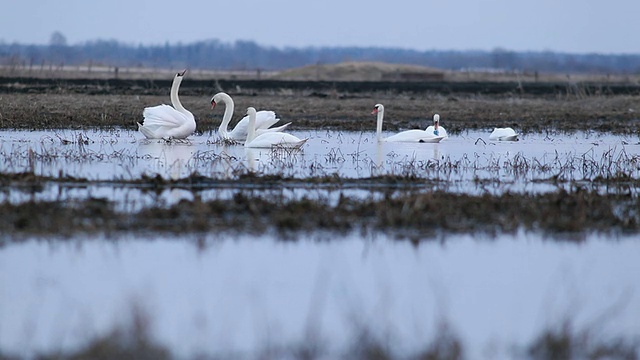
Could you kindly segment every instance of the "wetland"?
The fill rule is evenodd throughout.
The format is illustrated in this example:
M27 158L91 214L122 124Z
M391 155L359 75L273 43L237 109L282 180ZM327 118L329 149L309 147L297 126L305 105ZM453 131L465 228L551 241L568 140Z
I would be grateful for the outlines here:
M185 141L146 140L136 129L143 108L169 102L170 81L1 78L0 87L0 290L0 356L94 356L101 343L117 358L120 350L157 358L234 357L369 357L494 358L547 358L556 341L563 341L564 351L637 356L640 336L640 285L638 281L640 157L640 87L634 84L516 83L351 83L188 80L188 74L180 91L182 104L196 115L197 132ZM219 141L216 131L223 111L210 108L210 97L222 89L236 100L236 118L248 106L274 110L295 136L310 138L301 150L251 149ZM377 143L371 110L376 102L385 104L384 133L427 127L437 112L450 137L437 144ZM495 142L487 139L493 127L513 127L520 135L518 142Z

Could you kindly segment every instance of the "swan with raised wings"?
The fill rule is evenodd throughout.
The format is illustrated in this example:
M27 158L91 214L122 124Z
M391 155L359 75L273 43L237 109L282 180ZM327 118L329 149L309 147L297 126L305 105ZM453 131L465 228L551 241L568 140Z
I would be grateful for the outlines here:
M193 114L184 108L178 97L178 92L180 85L187 70L177 73L174 77L171 89L170 96L173 107L165 104L145 108L143 112L143 124L138 123L138 129L147 139L185 139L195 131L196 127L196 123Z
M217 104L221 102L225 104L225 109L222 122L219 127L218 134L223 139L243 142L247 140L249 119L247 115L238 122L232 131L228 132L228 126L234 113L234 103L232 97L223 92L221 92L214 95L211 100L212 110ZM275 112L262 110L257 112L256 117L256 135L260 135L267 132L282 132L290 123L285 124L281 126L273 128L270 127L274 125L281 119L276 117Z
M384 106L381 104L376 104L372 112L372 115L377 114L377 123L376 134L379 142L411 142L434 143L440 142L445 137L441 136L437 136L432 133L428 133L427 131L415 129L404 131L390 136L386 138L382 137L382 129L384 113Z
M434 136L441 136L444 138L448 137L448 135L445 128L439 125L440 118L439 114L434 114L433 119L433 125L429 126L424 130L429 133L434 134Z
M490 134L489 139L495 141L518 141L518 135L512 128L508 127L506 128L494 128L493 132Z
M248 124L248 132L244 146L248 148L291 148L296 149L301 147L308 139L302 139L290 134L282 132L266 132L260 135L256 135L256 131L255 127L257 115L256 109L250 106L247 110L247 114L249 119Z

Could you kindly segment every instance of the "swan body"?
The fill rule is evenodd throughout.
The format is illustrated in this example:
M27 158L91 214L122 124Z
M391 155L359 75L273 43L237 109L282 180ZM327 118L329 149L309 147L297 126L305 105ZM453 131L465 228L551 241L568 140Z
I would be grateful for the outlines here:
M193 114L184 108L178 97L178 91L186 70L175 74L172 85L170 96L173 107L165 104L145 108L143 112L144 119L142 124L138 123L138 129L147 139L185 139L195 131L196 127L196 123Z
M244 142L247 138L249 126L249 117L246 116L240 120L232 131L228 131L228 126L234 111L234 103L232 97L221 91L212 97L211 101L212 109L220 102L225 103L225 109L222 122L219 127L218 133L222 139ZM271 126L275 125L280 119L276 117L275 112L265 110L256 112L256 135L261 135L268 132L280 132L287 128L290 123L285 124L279 127L271 128Z
M247 114L249 119L248 124L248 132L244 146L247 148L291 148L296 149L301 147L308 139L301 139L293 135L287 133L270 131L257 136L255 127L257 115L256 109L250 106L247 110Z
M384 113L384 106L381 104L376 104L371 114L377 114L377 123L376 134L379 142L410 142L433 143L439 142L445 137L433 134L426 131L416 129L404 131L390 136L386 138L382 137L382 128Z
M439 114L434 114L433 119L433 125L429 126L424 130L429 133L434 134L434 136L441 136L444 138L448 137L448 135L445 128L441 126L439 126L439 122L440 118Z
M494 128L494 129L489 138L490 140L497 141L518 141L518 135L512 128L508 127L506 128Z

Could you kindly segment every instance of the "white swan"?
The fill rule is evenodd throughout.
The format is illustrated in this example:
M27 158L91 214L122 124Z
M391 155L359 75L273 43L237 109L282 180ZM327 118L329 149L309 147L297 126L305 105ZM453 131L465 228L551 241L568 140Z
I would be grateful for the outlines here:
M429 133L423 130L414 129L401 132L385 138L382 137L382 128L384 113L384 106L381 104L376 104L371 114L377 114L377 123L376 134L379 142L412 142L435 143L439 142L445 137L441 136L437 136L432 133Z
M448 135L445 128L441 126L439 126L439 122L440 118L439 114L434 114L433 119L433 125L429 126L425 129L426 132L434 134L436 136L441 136L444 138L448 137Z
M184 108L178 97L178 91L186 70L177 73L174 77L171 89L170 96L173 107L164 104L152 107L145 108L143 112L144 119L142 124L138 123L138 129L147 139L184 139L193 133L196 128L196 123L193 114Z
M495 128L489 137L490 140L497 141L518 141L518 135L512 128L508 127L506 128Z
M212 110L219 103L221 102L225 104L225 109L222 122L219 127L218 133L222 139L238 141L244 142L247 139L249 118L246 116L239 121L231 132L228 131L227 127L233 115L234 109L234 103L232 98L227 93L221 92L214 95L211 100ZM286 128L290 123L285 124L279 127L269 128L281 120L275 116L275 111L258 111L256 117L256 135L260 135L266 132L280 132Z
M255 126L257 115L256 109L252 107L247 108L247 113L249 120L247 137L244 146L248 148L291 148L296 149L301 147L308 139L302 139L290 134L282 132L266 132L260 135L256 135Z

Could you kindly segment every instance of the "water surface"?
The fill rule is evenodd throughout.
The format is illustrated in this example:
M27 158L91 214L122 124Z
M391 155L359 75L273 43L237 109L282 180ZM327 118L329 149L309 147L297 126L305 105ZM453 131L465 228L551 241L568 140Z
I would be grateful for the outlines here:
M470 358L510 358L514 346L525 347L548 326L558 326L562 319L570 319L577 329L592 329L596 336L640 336L640 282L639 241L629 238L613 240L589 235L582 244L546 241L536 234L520 234L490 239L456 235L424 242L418 247L376 236L349 235L326 241L309 241L281 242L270 235L224 239L213 234L199 240L191 236L111 239L78 237L67 241L28 241L0 248L0 349L22 355L77 346L127 320L135 303L149 315L152 332L157 340L179 355L240 353L253 355L271 346L293 346L308 340L307 334L317 334L311 341L322 340L335 355L345 350L363 327L390 344L397 353L411 353L424 348L444 321L461 340Z
M391 175L430 180L424 191L438 190L471 194L534 193L554 191L561 187L569 188L575 181L590 185L591 180L625 175L635 179L640 176L640 145L635 137L586 132L571 134L524 134L519 142L490 142L486 131L471 131L452 136L438 144L392 143L377 144L373 132L299 131L293 134L310 139L301 152L247 149L240 145L225 145L218 142L215 135L192 136L188 142L148 141L137 132L125 130L104 131L100 130L80 131L61 130L57 131L0 131L0 171L7 173L31 172L44 176L88 179L92 182L79 185L46 183L39 191L25 193L25 189L9 189L0 195L1 201L20 202L28 199L45 200L73 198L102 197L118 203L119 208L134 210L160 200L169 204L179 200L192 198L194 192L175 189L168 190L161 194L149 194L137 188L123 187L111 182L139 179L143 176L179 179L195 174L215 179L236 179L240 174L275 175L303 180L312 177L337 176L346 180ZM331 197L335 192L305 186L301 189L284 188L290 196ZM231 186L231 191L218 188L199 191L199 195L206 199L230 196L238 190ZM368 196L371 192L342 189L338 193L357 196ZM624 190L636 192L635 188Z

